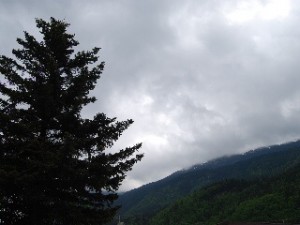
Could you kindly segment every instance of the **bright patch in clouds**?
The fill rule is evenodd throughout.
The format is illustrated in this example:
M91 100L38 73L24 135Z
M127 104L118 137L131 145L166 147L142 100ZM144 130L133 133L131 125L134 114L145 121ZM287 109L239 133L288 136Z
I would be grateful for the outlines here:
M281 20L287 17L288 16L291 9L290 2L289 0L272 0L266 1L264 4L262 1L254 0L252 1L243 1L238 3L235 9L226 13L225 14L226 18L228 19L231 24L240 24L251 21L256 19L267 20Z
M148 135L146 135L142 140L143 143L147 143L151 145L151 146L155 148L155 147L159 150L160 148L165 146L168 145L168 141L166 136L160 136L152 134Z
M147 95L145 95L141 97L141 104L142 106L151 105L153 103L153 99L149 96Z
M299 102L300 97L300 93L298 93L293 97L288 99L281 103L281 112L284 117L285 118L287 119L297 117L300 111L300 100Z

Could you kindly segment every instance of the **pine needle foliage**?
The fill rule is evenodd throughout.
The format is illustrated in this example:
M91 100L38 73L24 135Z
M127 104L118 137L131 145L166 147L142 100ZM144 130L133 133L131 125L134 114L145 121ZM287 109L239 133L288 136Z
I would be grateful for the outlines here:
M113 217L118 207L114 206L113 202L117 199L117 191L127 173L134 164L142 159L143 155L138 153L140 143L113 153L108 151L127 128L134 122L130 119L125 121L119 121L115 118L109 118L103 113L98 113L91 119L82 118L81 111L87 104L96 102L96 98L88 94L94 89L104 67L104 62L97 64L99 48L95 48L90 51L80 51L75 53L74 48L80 43L74 39L75 35L67 33L68 23L50 17L50 21L36 18L36 25L43 37L40 41L28 33L24 31L25 39L16 39L21 48L12 51L15 59L0 55L0 224L18 225L23 224L39 225L46 224L56 225L73 224L104 224Z

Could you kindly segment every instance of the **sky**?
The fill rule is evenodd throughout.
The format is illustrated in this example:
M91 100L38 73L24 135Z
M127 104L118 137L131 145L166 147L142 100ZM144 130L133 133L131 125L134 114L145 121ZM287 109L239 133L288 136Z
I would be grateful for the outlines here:
M35 17L47 20L52 17L71 23L68 32L75 33L75 37L80 43L79 50L89 50L95 47L101 47L100 61L105 61L105 68L101 78L92 94L99 100L83 110L82 117L91 118L98 112L104 112L110 117L116 117L120 120L132 119L136 122L125 132L113 148L114 151L143 141L141 152L146 155L128 174L120 190L125 191L162 178L176 171L220 156L241 153L258 147L296 140L300 138L300 12L300 1L284 0L161 0L144 1L138 0L28 0L24 1L10 0L0 0L0 53L12 57L11 50L17 48L16 37L23 37L23 30L39 37L39 33L35 25Z

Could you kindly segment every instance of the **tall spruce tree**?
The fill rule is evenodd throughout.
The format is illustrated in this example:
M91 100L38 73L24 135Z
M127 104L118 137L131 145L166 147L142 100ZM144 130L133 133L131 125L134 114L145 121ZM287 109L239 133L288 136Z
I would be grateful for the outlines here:
M97 100L88 93L94 89L104 67L104 62L97 65L99 48L95 48L90 51L81 51L74 54L74 49L79 43L74 39L74 35L67 33L68 23L51 18L49 22L41 19L35 20L43 39L39 41L34 37L25 31L25 39L18 38L17 42L21 45L21 49L13 50L15 59L4 56L0 56L0 224L29 224L33 225L52 224L102 224L107 222L115 213L117 209L113 204L117 197L116 191L132 166L144 156L137 152L141 145L140 143L112 154L108 150L133 121L129 120L119 122L114 118L109 118L103 113L96 114L93 119L85 119L81 117L81 109L89 103L93 103Z

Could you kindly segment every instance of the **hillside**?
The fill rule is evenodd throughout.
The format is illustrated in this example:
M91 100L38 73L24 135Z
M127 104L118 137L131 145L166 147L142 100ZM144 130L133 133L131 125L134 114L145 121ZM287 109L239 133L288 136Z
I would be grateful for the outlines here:
M190 169L179 171L159 181L138 188L121 195L117 203L123 206L119 213L126 221L140 221L136 223L146 223L148 219L160 210L175 202L177 200L204 186L226 179L238 179L245 178L249 180L260 178L275 176L291 168L300 162L300 141L295 142L271 146L250 151L244 154L224 157L191 167Z
M278 176L264 180L258 179L253 181L237 180L226 180L201 189L186 197L176 202L176 203L157 214L151 221L150 225L171 225L175 224L180 225L191 224L214 225L226 221L264 222L295 223L300 223L300 165Z

